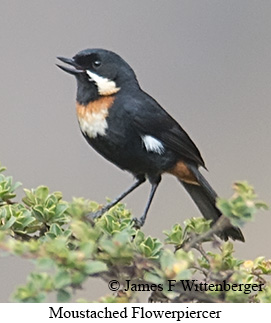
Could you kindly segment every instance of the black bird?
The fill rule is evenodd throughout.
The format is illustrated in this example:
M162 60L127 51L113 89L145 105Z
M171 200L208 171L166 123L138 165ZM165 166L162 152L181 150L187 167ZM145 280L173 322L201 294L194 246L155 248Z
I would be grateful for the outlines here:
M133 174L136 180L134 184L113 201L102 208L96 215L99 216L108 210L148 179L151 185L151 190L147 204L142 216L137 222L138 227L145 223L147 213L163 173L174 174L190 195L205 218L214 222L221 216L221 212L215 206L217 195L198 169L201 165L205 169L204 161L198 149L185 131L155 100L141 89L133 69L118 55L114 52L102 49L87 49L81 51L72 58L57 57L69 66L56 65L63 70L75 76L77 81L77 90L76 105L77 115L81 131L86 140L97 152L117 166ZM242 233L238 227L230 226L218 234L224 241L229 238L244 241Z

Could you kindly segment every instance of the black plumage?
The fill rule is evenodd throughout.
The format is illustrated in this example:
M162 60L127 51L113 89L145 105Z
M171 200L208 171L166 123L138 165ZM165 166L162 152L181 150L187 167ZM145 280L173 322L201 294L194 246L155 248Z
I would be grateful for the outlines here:
M89 49L80 52L71 59L59 57L60 60L66 63L72 67L58 66L63 70L76 76L77 82L77 114L82 133L87 141L97 152L120 168L128 171L135 176L136 182L126 191L109 204L100 210L99 215L106 211L127 195L147 179L150 181L152 187L148 202L143 214L137 224L143 225L154 194L160 182L163 173L170 173L175 175L192 198L205 218L210 219L214 222L222 215L215 205L217 195L208 182L199 171L199 166L206 167L199 150L184 129L150 96L141 89L133 70L120 56L110 51L99 49ZM218 234L224 241L229 238L244 241L242 233L239 228L231 226Z

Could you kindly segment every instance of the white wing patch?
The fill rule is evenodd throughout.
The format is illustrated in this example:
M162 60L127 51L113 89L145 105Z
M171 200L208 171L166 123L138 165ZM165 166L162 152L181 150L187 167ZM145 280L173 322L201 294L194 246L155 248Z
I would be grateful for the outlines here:
M162 143L157 139L149 135L143 135L145 136L141 136L142 140L147 151L154 152L160 154L160 155L164 153L165 149Z
M107 78L99 76L99 75L87 70L86 72L90 78L90 81L94 81L98 88L98 91L100 95L111 95L116 93L121 89L117 87L115 82Z

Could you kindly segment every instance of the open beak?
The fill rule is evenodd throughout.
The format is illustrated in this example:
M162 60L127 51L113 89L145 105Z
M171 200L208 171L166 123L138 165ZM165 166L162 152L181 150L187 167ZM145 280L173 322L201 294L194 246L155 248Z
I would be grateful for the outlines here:
M73 75L77 75L85 72L85 70L77 64L75 63L74 59L70 58L60 57L58 57L56 58L63 62L67 64L72 66L73 67L68 67L56 64L59 68L68 73Z

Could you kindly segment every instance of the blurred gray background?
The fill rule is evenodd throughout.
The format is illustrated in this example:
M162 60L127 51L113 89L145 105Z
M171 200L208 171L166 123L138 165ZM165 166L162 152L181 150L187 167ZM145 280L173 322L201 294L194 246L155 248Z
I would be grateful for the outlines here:
M170 0L164 1L100 0L57 0L38 1L0 0L0 77L1 81L0 112L0 161L9 168L6 174L10 174L26 188L34 188L42 184L63 192L65 200L81 196L103 203L106 197L115 197L132 183L132 177L116 168L92 150L81 136L75 114L75 80L55 67L56 56L70 57L85 48L100 47L116 51L134 68L143 89L153 96L187 131L200 149L209 171L203 173L221 196L230 197L232 193L232 183L236 180L248 180L255 187L259 197L270 204L271 175L270 170L271 147L270 143L271 131L270 123L271 111L271 1L224 0ZM147 234L164 239L162 231L187 218L200 215L193 203L179 184L173 177L165 176L155 198L143 230ZM256 221L243 228L246 244L235 243L236 255L241 258L253 259L258 256L271 256L271 222L270 211L257 214ZM0 257L0 302L6 301L16 285L24 283L26 274L32 267L31 263L11 257ZM146 202L150 187L146 184L124 200L136 216L140 216ZM83 291L85 297L91 300L109 292L105 284L91 280L87 290Z

